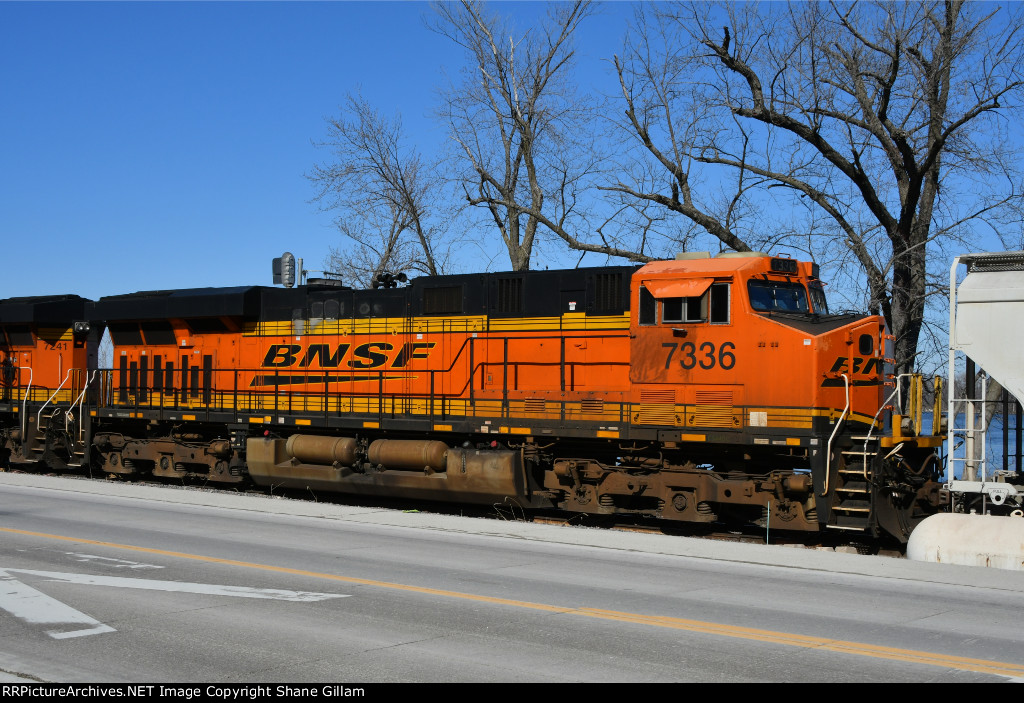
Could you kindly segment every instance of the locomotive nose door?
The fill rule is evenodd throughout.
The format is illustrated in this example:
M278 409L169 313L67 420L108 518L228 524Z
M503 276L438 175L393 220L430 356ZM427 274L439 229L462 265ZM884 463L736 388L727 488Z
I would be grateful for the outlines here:
M872 414L882 401L884 376L884 339L876 319L871 319L864 324L858 325L851 330L850 344L852 357L847 364L851 374L851 384L850 399L852 411Z

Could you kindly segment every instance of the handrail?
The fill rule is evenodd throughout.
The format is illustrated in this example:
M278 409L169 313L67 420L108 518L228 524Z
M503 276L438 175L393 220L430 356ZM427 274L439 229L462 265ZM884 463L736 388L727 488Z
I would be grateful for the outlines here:
M79 418L82 418L82 405L84 401L84 397L89 387L94 380L97 372L97 370L93 370L91 377L87 377L87 380L83 387L82 391L79 396L71 405L72 409L76 403L79 405ZM84 424L80 420L79 427L79 442L84 441ZM67 419L66 421L65 431L67 431Z
M71 373L74 369L69 369L64 379L46 402L41 406L37 414L37 429L40 427L41 415L46 406L53 400L70 377Z
M976 441L974 448L975 454L980 454L980 458L975 459L975 467L980 469L981 480L984 484L987 478L987 436L989 423L986 410L987 398L988 374L982 370L980 381L981 383L981 409L980 414L981 428L980 437L981 435L980 451Z
M833 441L848 413L850 408L850 390L849 377L845 374L841 374L844 380L845 390L845 407L829 438L826 453L826 468L824 486L823 491L820 495L824 496L828 494L829 486L830 469L831 449Z
M26 406L32 385L33 379L33 374L32 367L26 367L17 367L21 370L28 370L30 375L28 387L26 389L23 396L22 413L22 444L26 441L27 430L26 421Z
M950 282L948 344L948 361L947 372L948 376L947 391L947 436L946 448L948 460L949 480L954 479L954 465L953 456L955 420L956 416L955 381L955 371L957 324L957 316L956 312L957 298L956 273L961 261L961 257L957 255L954 259L950 268Z
M863 452L865 457L867 453L867 446L870 440L879 416L883 410L887 407L894 396L898 396L897 400L897 404L902 412L901 379L906 376L912 376L916 374L906 373L895 376L895 389L885 400L880 406L873 418L872 422L865 437Z

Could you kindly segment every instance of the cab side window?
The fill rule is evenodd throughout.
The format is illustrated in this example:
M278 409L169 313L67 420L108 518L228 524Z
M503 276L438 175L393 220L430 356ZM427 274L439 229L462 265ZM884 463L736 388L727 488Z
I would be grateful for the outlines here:
M681 298L667 298L663 300L662 317L662 322L700 322L706 320L706 294L701 296Z
M710 323L728 323L730 320L729 314L730 306L730 285L727 283L716 283L711 286L709 293L710 295Z
M707 322L720 324L729 322L729 291L730 287L728 283L715 283L703 294L699 296L689 297L667 298L662 301L662 323L684 323Z
M657 323L656 314L657 307L655 297L642 285L639 289L639 298L638 321L640 325L653 325Z
M823 286L819 283L812 283L809 287L811 301L814 313L826 315L829 314L827 300Z

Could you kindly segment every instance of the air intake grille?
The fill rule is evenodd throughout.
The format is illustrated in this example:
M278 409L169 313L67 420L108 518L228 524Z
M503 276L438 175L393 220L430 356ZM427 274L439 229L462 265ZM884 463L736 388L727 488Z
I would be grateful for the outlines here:
M539 399L527 398L524 402L524 411L527 413L543 413L546 409L546 399Z
M669 389L647 389L641 390L641 402L639 413L633 418L640 424L667 425L676 425L677 417L675 413L675 389Z
M523 278L504 278L498 280L498 291L497 312L502 313L522 313L522 302Z
M462 314L462 286L450 286L448 287L426 288L423 292L423 306L424 314Z
M595 289L595 306L597 310L606 311L619 309L622 305L622 277L618 274L613 274L596 274L594 279Z

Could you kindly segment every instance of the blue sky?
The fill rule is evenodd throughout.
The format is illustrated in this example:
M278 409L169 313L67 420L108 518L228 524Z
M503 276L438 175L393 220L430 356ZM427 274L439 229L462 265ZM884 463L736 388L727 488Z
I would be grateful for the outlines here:
M358 91L385 115L401 114L409 143L429 155L446 143L446 131L432 116L445 74L456 78L465 61L462 49L424 26L432 10L427 2L0 2L0 288L0 298L73 292L91 298L141 290L271 283L271 259L287 250L304 259L307 270L320 270L331 246L342 244L329 213L318 212L306 173L330 155L312 143L327 137L327 117L337 116L347 94ZM616 91L608 59L619 51L633 4L611 1L579 28L574 75L584 90ZM499 2L492 6L525 28L548 8L541 2ZM485 258L478 247L466 247L460 270L508 268L507 254ZM585 263L601 265L606 259L591 254ZM566 255L565 264L575 265L578 255Z
M462 50L423 25L431 6L423 2L40 2L0 2L0 240L3 244L0 298L72 292L94 299L106 295L154 289L271 283L271 259L287 250L305 259L306 269L321 269L328 247L339 243L329 215L317 211L305 173L327 154L311 143L326 136L325 118L336 114L347 93L357 90L387 115L399 110L411 139L427 152L445 138L431 116L441 75L458 73ZM581 37L580 68L588 75L605 74L608 57L618 49L629 5L615 4L589 23ZM541 3L500 4L498 8L525 16L545 10Z

